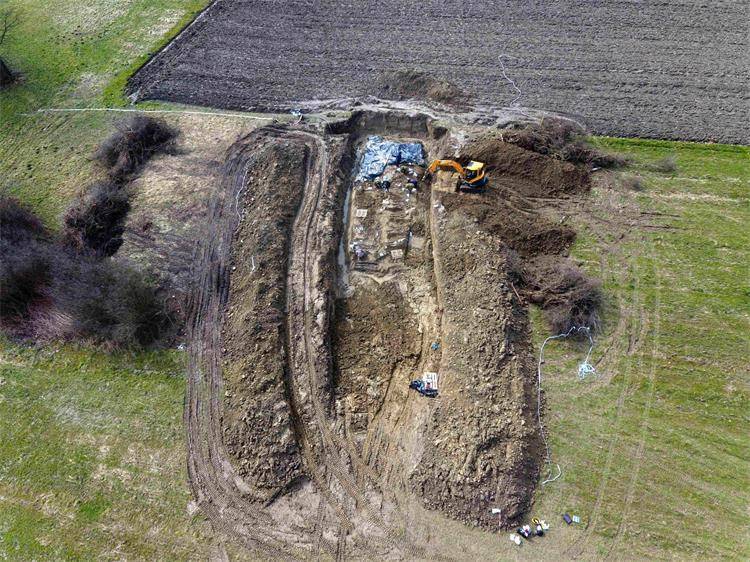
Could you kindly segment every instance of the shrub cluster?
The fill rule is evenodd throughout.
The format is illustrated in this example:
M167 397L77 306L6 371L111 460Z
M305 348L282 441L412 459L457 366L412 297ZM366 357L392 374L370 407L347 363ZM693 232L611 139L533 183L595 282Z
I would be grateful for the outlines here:
M109 181L102 181L92 185L71 204L63 218L63 233L66 244L78 253L91 253L97 256L112 256L122 246L125 223L130 207L128 188Z
M600 281L589 277L576 267L569 266L563 269L561 277L553 289L557 297L545 308L545 315L553 333L565 333L573 327L587 327L593 332L600 331L600 313L604 300Z
M155 291L135 272L111 260L73 251L60 240L52 235L32 213L13 198L0 195L0 327L12 336L34 338L41 340L86 340L115 347L148 346L168 334L170 323L163 303Z
M131 117L117 124L116 131L101 144L95 155L96 160L104 166L115 183L121 183L133 174L139 171L141 167L153 154L167 149L176 136L176 130L160 120L136 113Z
M569 120L558 118L545 118L539 123L534 123L521 128L503 132L504 140L531 151L550 156L574 163L579 163L601 168L613 168L625 166L628 162L626 158L620 155L606 153L592 146L586 139L586 132L580 126Z
M63 218L63 238L68 246L75 251L101 257L112 256L121 247L125 224L130 207L130 195L126 185L128 181L155 152L166 150L176 136L176 131L162 121L143 115L136 115L117 124L115 132L103 142L94 157L107 171L108 179L93 184L73 201Z

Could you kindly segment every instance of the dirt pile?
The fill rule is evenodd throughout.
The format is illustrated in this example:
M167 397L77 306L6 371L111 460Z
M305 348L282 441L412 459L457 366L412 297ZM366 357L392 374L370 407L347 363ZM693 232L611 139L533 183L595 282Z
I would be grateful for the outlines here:
M514 190L519 184L508 179L493 174L491 182L482 194L449 194L443 198L442 203L448 211L459 210L467 214L473 227L495 236L505 245L525 257L541 254L566 254L575 239L575 231L568 226L555 223L539 214L531 201L518 195Z
M461 89L451 82L437 78L423 72L412 70L410 71L399 71L387 74L378 84L375 95L384 99L399 100L417 99L427 101L431 101L455 107L465 107L469 98Z
M493 172L493 178L500 183L512 182L511 189L519 194L531 197L550 197L565 194L578 194L587 192L590 188L589 170L585 167L562 161L512 144L503 140L502 134L498 132L480 136L471 140L461 148L460 159L465 162L471 159L480 161L485 163L489 172Z
M534 394L533 361L526 315L512 292L502 255L498 252L499 238L474 228L474 217L460 209L460 204L450 208L442 201L463 196L433 192L432 234L434 247L436 283L442 311L442 356L440 364L441 397L432 413L425 438L424 453L410 480L428 507L441 510L455 518L489 528L497 528L498 518L489 511L494 507L502 508L500 522L503 526L516 523L529 508L538 473L539 438L534 420L536 401Z
M291 225L302 197L307 156L306 148L297 144L264 144L267 139L250 137L239 141L242 151L253 151L253 159L246 169L247 189L238 194L239 209L245 209L235 234L232 249L231 289L227 303L224 330L223 374L226 391L223 422L225 445L237 462L239 472L264 502L287 487L303 473L303 466L293 426L290 403L285 385L286 353L286 276Z
M463 159L473 158L487 163L491 181L482 194L462 196L448 195L442 199L447 210L460 210L470 216L477 228L496 236L506 250L517 254L522 259L514 261L513 288L530 301L543 309L553 333L565 332L572 326L588 326L596 331L600 326L599 311L603 303L600 283L588 277L566 257L575 239L575 229L541 212L540 200L586 194L590 188L589 165L562 162L553 151L565 147L573 136L538 126L526 129L533 139L544 139L550 154L542 154L504 141L505 133L495 133L470 140L462 149ZM537 145L532 147L542 151L548 150ZM609 155L600 155L605 160Z

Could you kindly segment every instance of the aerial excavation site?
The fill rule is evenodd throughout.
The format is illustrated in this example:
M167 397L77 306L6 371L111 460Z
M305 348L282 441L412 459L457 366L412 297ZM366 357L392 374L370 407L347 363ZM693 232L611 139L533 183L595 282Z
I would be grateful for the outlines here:
M741 560L750 557L749 327L750 165L747 2L678 2L319 2L242 0L0 1L0 560Z

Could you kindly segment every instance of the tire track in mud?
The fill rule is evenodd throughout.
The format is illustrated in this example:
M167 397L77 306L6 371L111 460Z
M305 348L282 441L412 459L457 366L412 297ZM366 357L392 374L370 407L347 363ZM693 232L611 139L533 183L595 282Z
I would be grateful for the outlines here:
M232 237L238 218L233 206L236 195L244 187L245 171L253 156L245 155L244 148L230 155L225 170L226 198L217 197L211 205L208 222L210 229L206 244L198 250L196 257L198 272L188 327L190 347L185 413L187 440L189 482L194 496L215 529L253 551L260 552L274 559L297 559L306 554L273 537L278 533L274 520L259 507L243 499L243 481L232 467L221 435L222 387L220 357L222 309L228 296L228 267Z
M185 415L188 449L188 474L193 494L215 529L245 546L275 559L309 558L311 551L289 546L287 541L276 538L282 533L268 512L244 498L245 484L232 465L221 435L222 400L221 349L222 311L228 297L228 268L233 234L240 219L239 200L246 185L247 171L254 158L247 148L258 154L267 145L282 139L305 144L310 151L304 195L292 228L292 244L288 277L287 324L290 370L291 405L300 446L308 473L326 502L338 516L339 539L334 543L325 538L322 520L314 521L313 548L337 559L346 557L346 535L354 529L353 516L384 532L382 537L371 537L366 541L372 548L383 542L392 553L402 552L413 558L424 557L424 550L411 544L382 519L378 508L367 498L367 490L355 473L371 481L378 494L378 477L332 427L316 388L325 386L327 363L320 364L315 338L327 323L320 320L327 303L312 286L321 274L318 249L312 241L321 234L315 227L331 213L330 205L320 213L321 194L329 197L333 172L325 140L316 133L267 127L249 136L258 141L255 145L247 137L244 146L230 154L224 171L226 186L223 200L217 199L211 206L209 217L210 232L196 256L197 286L191 305L189 332L190 348ZM336 498L329 481L332 477L340 485L340 494ZM312 420L304 420L306 411L312 414Z
M615 354L633 357L642 346L650 324L650 316L645 310L640 287L641 275L637 274L638 261L641 257L640 246L636 244L625 259L618 246L627 240L620 240L616 243L608 244L598 235L598 241L619 256L620 285L626 285L627 281L626 272L633 278L630 302L625 311L621 307L626 301L621 290L617 292L617 298L621 313L611 338L612 342L606 349L597 363L597 368L610 364L608 357ZM596 501L582 535L567 546L564 553L575 558L583 556L588 542L596 530L605 496L607 492L616 450L622 432L614 431L608 445L606 461L597 492ZM629 362L623 374L622 389L616 401L616 415L610 427L617 427L625 410L626 398L635 382L633 378L633 367ZM576 212L582 212L586 219L600 228L593 228L593 232L607 232L608 228L623 228L622 224L607 221L584 209L577 209ZM627 348L620 350L617 344L627 332ZM611 545L608 552L612 550Z

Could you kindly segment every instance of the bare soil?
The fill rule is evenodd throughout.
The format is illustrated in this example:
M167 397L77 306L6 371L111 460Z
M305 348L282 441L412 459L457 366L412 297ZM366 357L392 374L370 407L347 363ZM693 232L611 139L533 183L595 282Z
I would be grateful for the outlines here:
M281 8L277 1L222 0L217 2L130 81L129 90L138 99L157 99L233 109L286 110L303 106L308 101L363 97L379 93L397 98L418 96L420 88L403 79L402 86L386 88L394 72L412 70L454 84L473 98L478 106L504 107L515 104L580 116L591 131L598 134L737 143L750 143L745 122L749 93L746 83L748 3L727 2L695 3L690 2L628 3L604 0L584 4L570 0L559 2L477 3L430 1L406 4L396 0L354 3L286 1ZM517 83L520 93L505 79L504 72ZM446 96L439 89L433 92L444 102Z
M252 142L258 142L252 158L244 168L249 188L238 194L245 210L233 242L231 285L224 324L223 372L225 389L225 404L222 422L226 447L239 465L238 472L253 489L258 491L260 500L266 501L292 484L303 473L302 460L294 431L285 382L286 356L285 316L286 298L285 283L291 225L302 197L307 153L304 145L275 143L266 145L263 136L245 139L239 142L252 150Z
M215 528L254 551L273 557L383 557L410 559L461 556L443 542L435 551L434 533L454 520L489 531L521 522L531 507L542 459L536 413L535 372L526 305L532 286L520 283L508 251L515 249L528 265L540 256L561 259L575 234L553 223L537 200L549 201L551 196L578 197L588 189L588 172L496 140L481 145L492 167L490 188L480 194L445 192L438 184L456 184L447 171L424 181L422 166L393 166L385 171L391 182L387 191L370 182L352 183L358 150L366 133L421 141L430 155L445 156L456 137L424 115L364 112L327 126L328 134L307 127L264 127L237 141L227 154L222 183L210 207L197 263L197 281L190 314L190 375L186 413L191 483L197 500ZM430 400L409 389L409 382L426 372L439 373L439 396ZM497 167L507 153L515 153L514 166Z

